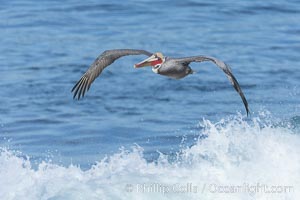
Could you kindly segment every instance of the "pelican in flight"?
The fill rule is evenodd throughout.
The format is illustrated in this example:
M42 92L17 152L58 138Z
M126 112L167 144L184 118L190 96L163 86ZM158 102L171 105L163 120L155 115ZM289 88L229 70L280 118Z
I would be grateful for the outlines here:
M131 55L144 55L148 56L148 58L134 65L135 68L138 68L147 66L151 66L154 73L166 76L175 79L180 79L185 77L190 74L193 74L193 71L189 65L192 62L197 62L210 61L217 65L224 72L236 91L238 92L242 100L246 110L248 116L249 110L247 101L241 89L237 80L232 73L231 69L223 62L214 57L206 56L195 56L179 58L175 58L165 57L162 53L158 52L154 54L144 50L128 49L116 49L114 50L107 50L102 53L92 64L89 68L75 85L72 90L74 94L73 98L79 99L84 97L86 91L88 91L90 87L93 82L101 73L105 68L121 57Z

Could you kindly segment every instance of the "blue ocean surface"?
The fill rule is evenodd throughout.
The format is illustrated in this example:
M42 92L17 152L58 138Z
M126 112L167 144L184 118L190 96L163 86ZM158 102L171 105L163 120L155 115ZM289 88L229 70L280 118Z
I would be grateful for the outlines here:
M300 199L300 97L300 2L291 0L265 1L198 1L194 0L180 1L135 0L123 1L72 0L55 1L14 0L1 2L0 9L0 198L6 200L65 199ZM248 101L251 113L247 118L242 101L222 71L210 62L192 63L191 67L197 72L181 80L174 80L153 73L151 68L134 69L133 65L147 58L142 55L123 57L104 70L100 77L96 79L83 100L73 100L71 89L99 54L107 49L145 49L151 52L161 51L165 56L178 57L201 55L213 56L229 64Z

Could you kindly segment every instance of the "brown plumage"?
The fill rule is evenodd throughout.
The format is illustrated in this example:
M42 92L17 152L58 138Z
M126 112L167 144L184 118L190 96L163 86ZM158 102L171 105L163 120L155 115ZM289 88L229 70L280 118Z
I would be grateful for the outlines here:
M83 75L80 79L72 89L72 92L74 92L74 94L73 98L75 98L79 99L83 97L84 97L86 91L88 91L92 83L101 73L104 69L106 67L113 63L116 60L121 57L131 55L138 55L143 54L149 56L153 55L152 54L152 53L142 50L128 49L118 49L114 50L109 50L105 51L99 56L97 58L90 67Z
M111 64L117 59L123 56L132 55L138 55L143 54L149 56L148 58L139 63L134 65L137 69L138 68L146 66L151 66L153 72L162 75L172 78L176 79L180 79L194 73L193 72L189 65L192 62L197 62L210 61L217 65L224 72L233 86L240 96L246 109L247 115L249 114L249 110L248 103L241 89L237 80L233 74L231 70L225 63L221 61L216 58L208 56L195 56L180 58L176 58L164 57L162 53L158 52L153 54L149 52L143 50L123 49L118 50L111 50L105 51L98 57L87 71L76 84L71 91L74 92L74 98L79 98L84 97L85 93L90 87L92 83L100 74L104 68Z

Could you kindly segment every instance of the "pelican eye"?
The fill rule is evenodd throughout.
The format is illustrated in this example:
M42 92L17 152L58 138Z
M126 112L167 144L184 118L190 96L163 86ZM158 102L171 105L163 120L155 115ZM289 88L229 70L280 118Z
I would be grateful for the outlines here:
M156 69L160 67L162 65L158 64L154 66L154 69Z

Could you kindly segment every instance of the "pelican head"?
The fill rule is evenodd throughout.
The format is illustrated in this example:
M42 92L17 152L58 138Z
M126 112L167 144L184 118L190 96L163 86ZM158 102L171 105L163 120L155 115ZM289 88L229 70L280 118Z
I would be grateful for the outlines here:
M164 62L165 58L161 52L156 52L158 53L155 53L151 56L144 60L134 65L135 68L138 68L148 66L152 66L152 69L156 74L159 67L160 67L163 62Z

